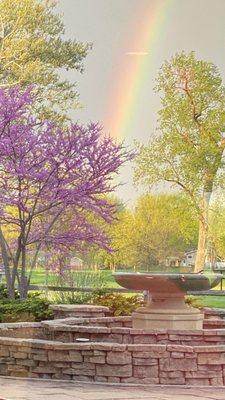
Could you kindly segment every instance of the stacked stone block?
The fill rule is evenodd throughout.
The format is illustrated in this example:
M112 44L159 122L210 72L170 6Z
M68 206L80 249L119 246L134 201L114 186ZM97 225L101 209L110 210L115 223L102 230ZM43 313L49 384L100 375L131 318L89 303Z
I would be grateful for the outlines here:
M209 346L195 346L168 344L167 345L153 344L144 345L140 344L88 343L69 343L51 342L43 340L8 338L0 338L0 375L20 377L45 378L103 382L149 384L167 384L174 385L178 384L189 385L225 385L225 345Z

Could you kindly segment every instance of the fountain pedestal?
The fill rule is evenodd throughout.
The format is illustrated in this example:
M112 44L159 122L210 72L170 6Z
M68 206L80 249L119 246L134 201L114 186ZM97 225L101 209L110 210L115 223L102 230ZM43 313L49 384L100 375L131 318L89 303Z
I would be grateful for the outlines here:
M140 307L132 314L133 328L140 329L164 329L191 330L202 329L204 316L198 309L185 304L184 293L172 293L174 294L166 293L160 294L152 293L152 297L151 302L144 307Z
M195 291L208 290L212 287L216 286L221 280L221 275L212 274L211 276L196 274L145 273L115 273L114 276L117 282L122 286L129 289L140 290L148 290L151 296L151 301L144 307L140 307L132 314L133 328L142 329L155 329L190 330L198 330L203 328L203 321L204 315L196 308L190 306L185 303L185 294L189 291Z

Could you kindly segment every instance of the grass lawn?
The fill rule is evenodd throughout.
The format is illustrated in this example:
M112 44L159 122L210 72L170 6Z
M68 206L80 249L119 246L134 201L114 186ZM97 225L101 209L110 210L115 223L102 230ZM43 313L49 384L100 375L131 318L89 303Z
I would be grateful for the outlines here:
M104 284L105 287L120 287L115 281L110 270L101 270L96 272L89 270L85 271L77 271L73 273L73 285L78 287L83 286L96 287L99 278L99 283ZM31 284L40 285L44 285L48 284L50 286L57 286L57 277L55 273L51 271L47 277L45 270L39 268L35 269L32 275ZM93 278L96 274L96 278L93 282ZM65 282L65 286L69 286L69 284Z
M225 308L225 296L214 296L209 295L205 296L191 296L192 300L192 305L197 307L201 307L220 308Z

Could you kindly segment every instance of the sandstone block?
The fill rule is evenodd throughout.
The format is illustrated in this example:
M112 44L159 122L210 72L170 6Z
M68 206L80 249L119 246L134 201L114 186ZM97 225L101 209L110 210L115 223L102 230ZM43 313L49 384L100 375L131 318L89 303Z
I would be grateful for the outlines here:
M126 351L124 352L118 352L110 351L112 352L108 352L107 355L106 360L108 364L115 364L119 365L130 364L132 360L131 359L131 353Z
M195 346L194 351L197 353L214 353L219 352L217 353L225 352L225 347L224 345L220 345L216 346L216 345L212 347L212 345L204 345L202 346Z
M157 378L158 376L158 366L134 366L133 369L133 376L139 378Z
M133 337L133 343L136 344L154 344L158 341L156 341L156 336L154 335L137 335Z
M76 351L69 351L69 360L72 361L81 362L83 361L83 357L81 353L82 352Z
M44 366L38 366L32 369L32 372L40 374L50 374L58 372L56 368L51 366L46 365Z
M36 353L38 354L33 354L32 357L33 360L42 361L48 361L48 357L47 352L46 353L40 354Z
M120 378L118 377L113 377L109 376L108 378L108 382L111 383L119 383L120 382Z
M97 365L96 368L96 374L99 376L107 376L124 377L128 377L132 376L132 366L130 365L121 365L123 366L115 365Z
M121 378L121 383L136 384L150 384L154 385L159 383L159 378L140 378L130 377L128 378Z
M65 351L48 351L48 358L50 362L53 361L70 361L70 357L68 352L67 351L63 352Z
M186 376L184 374L184 372L180 371L170 371L164 372L166 371L161 371L160 373L160 377L165 378L178 378Z
M28 369L24 366L20 366L20 365L15 364L13 365L8 365L8 371L26 371L26 373Z
M96 382L107 382L108 381L107 377L101 376L95 376L94 379Z
M18 365L32 367L38 366L37 365L38 362L34 360L30 359L24 359L26 360L21 359L20 360L16 360L16 364Z
M197 369L197 364L195 359L175 359L169 358L171 359L161 359L160 362L160 370L163 371L196 371Z
M168 344L167 346L167 350L171 352L182 352L180 353L186 352L193 353L193 347L191 346L184 345Z
M171 352L171 357L174 358L184 358L184 353L180 352Z
M150 358L133 358L132 363L134 365L158 365L158 359Z
M28 355L26 352L10 352L10 356L11 356L17 359L26 359Z
M184 377L170 378L160 377L159 382L161 383L159 384L168 385L184 385L185 383L185 379Z
M28 376L28 371L26 370L22 371L11 371L10 374L11 377L22 377L24 378Z
M210 379L210 384L213 386L223 386L223 378L221 377L215 377Z
M202 370L197 370L199 371L195 371L185 372L185 377L188 378L214 378L218 377L218 371ZM220 372L221 374L221 380L222 378L222 372Z
M1 347L0 352L0 357L8 357L9 355L9 347L8 346L6 347Z
M206 386L210 385L210 383L209 379L205 378L187 378L186 380L186 384L193 386Z
M185 356L184 354L185 358L197 358L197 354L193 352L194 353L188 353L190 352L186 353L185 352Z
M202 353L198 354L198 364L203 364L214 365L225 364L225 353L209 353L203 354L205 353Z
M78 381L89 382L93 382L94 380L94 376L90 375L74 375L72 378L73 380Z
M105 364L106 359L105 356L91 356L93 357L89 357L89 361L92 363L99 364Z

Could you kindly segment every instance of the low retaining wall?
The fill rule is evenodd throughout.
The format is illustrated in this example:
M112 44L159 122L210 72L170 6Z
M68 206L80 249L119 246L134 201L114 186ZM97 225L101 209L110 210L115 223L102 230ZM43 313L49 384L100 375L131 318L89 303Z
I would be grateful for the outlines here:
M22 377L43 378L112 383L153 384L186 385L210 385L214 386L225 385L225 329L204 329L200 331L173 331L169 330L151 331L131 329L131 317L106 317L104 318L72 318L49 321L38 323L22 323L0 324L0 375L15 377ZM86 344L75 340L84 338L88 339Z
M77 339L82 338L88 339L92 342L97 342L127 344L159 344L204 345L213 345L225 344L225 329L220 329L219 321L209 321L216 323L214 329L204 329L199 331L175 330L177 331L164 329L158 330L144 330L131 328L131 317L106 317L104 318L81 318L83 319L74 318L44 322L42 324L45 329L45 336L50 340L54 340L64 342L76 342Z
M0 370L1 375L38 378L70 379L80 381L85 381L148 384L176 384L199 385L225 385L225 346L200 346L164 345L133 345L102 343L69 343L64 343L40 340L9 338L0 338L0 355L1 359Z

